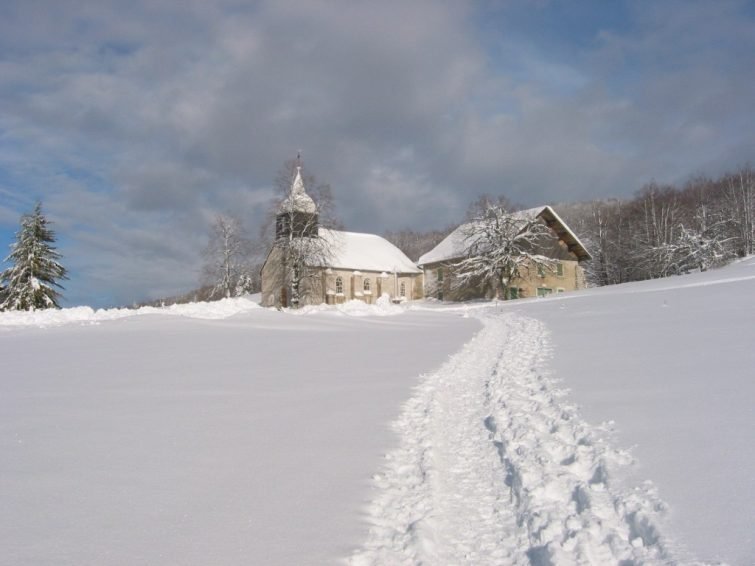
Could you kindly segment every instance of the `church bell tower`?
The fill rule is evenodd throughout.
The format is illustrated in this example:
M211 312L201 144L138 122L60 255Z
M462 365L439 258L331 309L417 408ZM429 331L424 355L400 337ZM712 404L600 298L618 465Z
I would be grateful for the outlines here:
M318 237L319 217L317 207L314 201L306 192L301 175L301 166L297 164L296 171L288 196L281 202L276 214L276 239L306 237Z

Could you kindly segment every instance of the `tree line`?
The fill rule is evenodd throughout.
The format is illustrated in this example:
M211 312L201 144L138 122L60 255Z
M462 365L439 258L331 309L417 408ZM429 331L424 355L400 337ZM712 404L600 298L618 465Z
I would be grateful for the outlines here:
M552 205L590 251L593 260L583 263L589 285L600 286L681 274L723 265L737 258L755 253L755 171L748 165L713 179L705 177L694 178L681 185L648 183L628 199L601 199L576 203L557 203ZM431 249L452 230L448 229L428 231L405 230L385 233L385 237L414 260ZM469 206L467 221L479 221L481 210L496 216L522 208L511 204L504 196L494 197L485 195Z
M755 252L755 173L749 165L714 179L698 177L680 186L652 182L644 186L630 199L613 199L555 205L556 209L585 244L594 259L586 265L588 281L593 285L599 286L675 275L722 265Z

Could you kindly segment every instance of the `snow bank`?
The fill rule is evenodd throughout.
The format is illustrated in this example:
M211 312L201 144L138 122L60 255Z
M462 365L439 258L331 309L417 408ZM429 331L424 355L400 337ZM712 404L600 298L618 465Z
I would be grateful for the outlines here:
M384 295L377 300L375 304L368 304L359 300L352 300L339 305L309 305L297 310L285 310L291 314L304 315L319 313L332 313L358 317L361 316L390 316L404 313L407 310L403 306L392 304L388 296Z
M200 302L184 304L177 304L164 307L143 307L136 309L119 308L94 310L90 307L84 306L60 309L51 309L35 311L12 311L0 313L0 326L11 327L23 327L28 326L43 327L58 326L73 323L96 323L129 317L155 314L172 315L203 319L221 319L260 308L258 304L249 297L240 297L219 300L214 302Z

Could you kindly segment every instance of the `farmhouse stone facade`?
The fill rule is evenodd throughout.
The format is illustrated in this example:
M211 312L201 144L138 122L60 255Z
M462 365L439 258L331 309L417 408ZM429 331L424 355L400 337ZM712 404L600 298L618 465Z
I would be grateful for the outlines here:
M551 236L535 252L549 260L547 267L527 263L521 270L521 276L509 283L507 299L547 296L552 293L561 293L585 288L586 283L585 274L581 262L590 259L589 253L578 238L549 205L516 212L524 220L535 220L548 226ZM429 252L423 255L418 262L424 272L426 296L444 300L466 300L478 298L492 298L495 290L481 285L470 285L460 288L454 282L454 265L464 258L468 243L466 225L461 225Z

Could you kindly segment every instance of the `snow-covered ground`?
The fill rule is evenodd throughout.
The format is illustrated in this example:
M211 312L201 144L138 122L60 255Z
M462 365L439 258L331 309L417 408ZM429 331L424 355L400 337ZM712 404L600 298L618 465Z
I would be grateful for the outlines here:
M533 300L460 306L430 303L366 308L359 304L289 313L262 309L247 299L154 310L0 314L0 564L323 564L346 560L353 564L650 564L714 562L753 564L755 495L754 414L755 262L752 258L718 271Z
M629 480L650 479L669 508L666 535L675 542L674 556L684 560L701 559L745 565L755 564L755 258L751 257L725 268L691 275L586 291L507 307L514 312L537 318L548 327L554 354L549 366L570 392L569 398L580 405L581 415L591 423L615 421L617 446L631 448L637 463Z
M227 319L207 320L207 313L135 315L102 322L103 313L75 323L39 329L33 326L0 326L0 562L4 566L35 565L140 565L325 564L349 555L364 533L360 514L371 476L394 439L388 427L420 374L439 366L481 327L478 321L452 313L405 313L400 316L348 316L357 307L349 304L341 310L297 316L254 307ZM27 322L50 325L35 313ZM75 314L62 312L47 315L56 318ZM184 310L203 310L198 304Z
M372 528L364 550L354 555L353 564L604 564L661 562L670 558L656 524L657 501L650 492L623 493L612 486L608 477L614 467L625 467L629 455L612 449L584 422L544 370L549 353L547 329L535 319L510 313L486 315L484 330L436 374L427 378L405 409L398 426L402 441L400 448L391 454L385 472L378 478L379 494L369 511Z
M352 564L642 564L755 563L755 435L755 257L718 271L537 299L503 303L491 308L483 304L460 307L483 318L485 329L440 372L426 378L396 424L402 441L377 479L377 492L368 514L372 529L365 545L352 558Z

